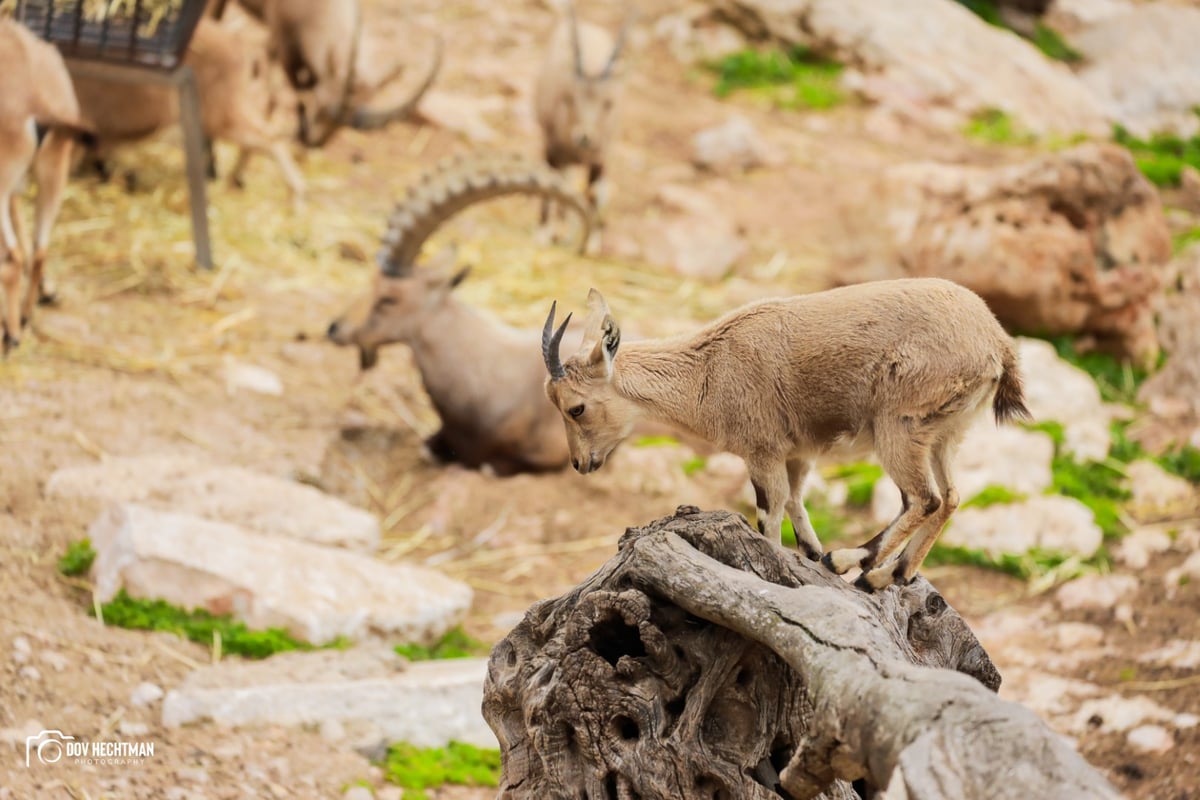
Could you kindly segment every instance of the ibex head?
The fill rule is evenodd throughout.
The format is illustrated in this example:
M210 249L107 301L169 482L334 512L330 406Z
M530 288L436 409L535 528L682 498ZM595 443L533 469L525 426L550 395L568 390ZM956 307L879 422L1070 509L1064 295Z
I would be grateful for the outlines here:
M636 420L637 406L617 392L613 382L614 362L620 343L620 330L601 294L593 288L588 295L588 316L581 348L564 363L561 358L560 345L570 319L569 314L558 329L554 328L556 304L553 304L543 330L542 343L543 355L549 374L546 384L546 395L563 415L572 464L581 475L599 469L617 445L629 435Z
M398 274L377 273L371 291L356 299L344 313L329 325L327 337L336 344L357 346L360 353L360 367L365 370L376 365L379 347L394 343L409 342L431 323L435 325L438 312L447 301L450 294L468 275L470 266L451 272L455 258L453 249L448 248L422 268Z
M424 327L427 336L438 323L437 311L452 301L451 291L466 277L468 269L454 271L455 255L451 248L418 267L423 244L454 215L475 204L506 195L521 194L546 197L574 210L582 220L581 246L587 239L592 218L584 198L567 186L562 177L545 166L509 154L477 154L469 158L448 159L432 167L408 190L406 199L395 207L377 259L380 268L370 291L358 298L328 329L327 337L336 344L358 346L363 370L375 365L379 348L390 343L412 341Z
M627 12L608 57L599 71L589 72L585 60L579 25L572 2L567 2L566 7L572 59L573 78L563 96L562 111L571 146L584 153L599 151L611 136L610 130L614 121L614 112L620 87L615 77L615 70L625 46L633 14Z

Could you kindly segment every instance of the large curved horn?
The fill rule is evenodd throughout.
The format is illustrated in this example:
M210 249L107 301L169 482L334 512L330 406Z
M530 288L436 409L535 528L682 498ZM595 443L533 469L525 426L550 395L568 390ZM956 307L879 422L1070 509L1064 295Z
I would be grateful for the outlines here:
M611 77L612 72L625 46L629 32L634 20L635 14L633 8L627 8L616 38L616 42L607 62L601 73L601 77L605 79Z
M401 120L413 115L423 97L432 86L441 69L444 50L444 40L438 33L429 31L434 40L434 51L431 64L422 82L411 96L398 105L390 109L376 111L365 107L360 107L354 111L351 120L352 127L361 130L372 130L384 127L393 122ZM404 71L404 65L400 66L379 83L380 87L387 85Z
M584 78L585 76L578 26L578 21L575 10L573 0L566 0L565 6L566 10L576 75L579 78Z
M357 76L357 63L362 33L363 14L361 5L355 4L355 23L354 34L352 39L346 78L336 111L319 135L314 137L303 137L303 144L311 148L321 148L325 146L340 127L349 123L354 111L349 105Z
M585 245L592 226L592 215L587 200L569 187L560 174L539 162L531 162L517 155L495 154L445 160L426 173L408 190L406 198L397 205L390 219L376 263L385 274L396 276L411 272L423 245L444 222L460 211L474 204L505 195L522 194L544 197L571 207L580 217L584 225L580 249Z
M570 312L555 332L554 325L557 301L553 301L551 308L543 329L541 342L544 361L552 380L558 380L565 377L565 371L561 359L561 341L572 315Z

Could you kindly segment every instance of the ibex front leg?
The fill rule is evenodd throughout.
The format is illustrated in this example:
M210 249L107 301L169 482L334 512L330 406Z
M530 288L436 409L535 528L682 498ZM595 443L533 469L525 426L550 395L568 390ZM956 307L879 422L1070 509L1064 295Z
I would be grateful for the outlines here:
M790 489L787 469L784 461L764 459L760 461L747 461L751 483L754 487L756 499L757 527L760 533L777 541L782 541L782 522L789 499Z

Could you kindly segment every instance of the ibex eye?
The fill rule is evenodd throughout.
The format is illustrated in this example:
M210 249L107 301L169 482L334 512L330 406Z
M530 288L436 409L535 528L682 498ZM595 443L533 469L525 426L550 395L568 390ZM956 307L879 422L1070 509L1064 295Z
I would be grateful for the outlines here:
M582 404L574 406L567 410L571 417L576 418L580 417L584 412L585 408L586 407Z
M383 308L395 305L398 301L394 298L385 296L378 299L374 305L378 308Z

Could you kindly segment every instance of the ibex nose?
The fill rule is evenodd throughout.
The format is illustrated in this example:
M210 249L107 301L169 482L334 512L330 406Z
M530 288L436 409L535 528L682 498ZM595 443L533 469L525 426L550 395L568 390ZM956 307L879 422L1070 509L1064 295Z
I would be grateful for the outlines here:
M339 323L336 319L335 321L331 322L327 330L327 338L331 339L335 338L338 332Z
M572 466L577 472L580 471L580 465L578 459L572 457L571 462Z

